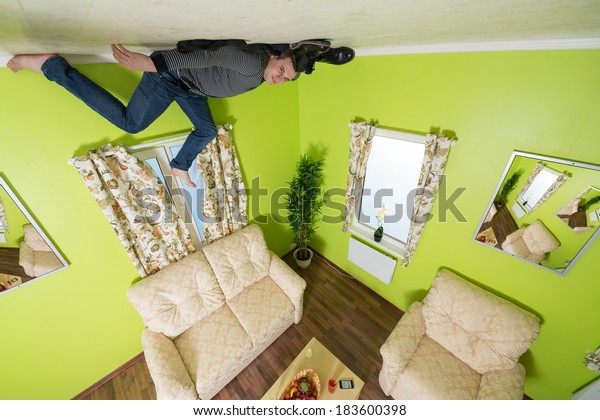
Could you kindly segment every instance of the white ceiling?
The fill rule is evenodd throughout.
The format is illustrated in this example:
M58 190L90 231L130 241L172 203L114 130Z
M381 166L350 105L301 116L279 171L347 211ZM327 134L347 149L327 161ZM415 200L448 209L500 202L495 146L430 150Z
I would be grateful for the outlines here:
M600 0L277 0L0 0L0 64L5 64L7 58L18 53L56 52L66 54L81 54L109 57L111 43L121 43L138 51L175 47L177 40L199 38L217 39L240 38L252 42L290 42L313 38L329 38L334 46L345 45L356 49L358 55L449 50L567 48L600 48Z

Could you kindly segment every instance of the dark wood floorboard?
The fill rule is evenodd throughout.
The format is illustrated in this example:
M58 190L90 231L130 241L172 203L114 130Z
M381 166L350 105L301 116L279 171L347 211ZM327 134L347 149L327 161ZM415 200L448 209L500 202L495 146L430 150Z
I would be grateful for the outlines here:
M587 225L587 218L585 210L580 210L569 216L568 223L569 227L573 228L580 227L586 227Z
M493 217L490 222L483 223L478 233L481 233L491 226L497 241L498 242L495 248L502 249L502 244L506 239L507 236L514 232L519 228L506 205L497 207L497 212Z
M79 399L94 400L151 400L156 399L156 392L144 358L142 357L136 362L119 373L103 384L86 395Z
M378 382L381 360L379 349L402 316L402 312L357 281L346 276L316 254L311 264L307 269L298 269L291 254L283 259L308 282L304 298L304 313L301 323L292 326L219 393L213 398L230 400L247 399L260 399L305 346L311 338L315 337L365 382L360 398L365 400L388 399L383 393ZM156 393L144 359L139 361L84 397L86 399L156 399Z
M519 227L512 216L508 208L505 205L498 208L498 211L492 220L492 227L498 241L498 245L497 247L501 248L502 243L504 242L507 236L516 231Z

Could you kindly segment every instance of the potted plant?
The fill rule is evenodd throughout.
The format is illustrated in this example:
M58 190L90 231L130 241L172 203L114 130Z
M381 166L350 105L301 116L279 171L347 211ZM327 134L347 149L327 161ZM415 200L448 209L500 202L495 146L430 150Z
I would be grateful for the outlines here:
M306 155L302 155L296 165L296 173L289 185L289 192L285 197L288 213L288 220L290 228L294 234L293 241L297 248L294 252L294 256L298 265L303 268L307 267L310 263L313 252L308 248L308 244L315 232L314 222L316 214L320 213L322 205L321 191L320 186L322 175L323 159L318 160Z
M375 242L380 242L383 236L383 224L385 216L387 213L387 209L384 204L382 207L378 209L376 214L376 218L378 222L378 227L375 231L374 234L374 238Z
M600 195L598 196L596 196L586 201L585 199L581 200L578 206L579 208L583 210L587 210L593 205L599 202L600 202Z
M494 201L497 207L501 207L506 203L508 196L516 186L517 183L523 172L524 171L520 170L515 172L506 180L499 193Z

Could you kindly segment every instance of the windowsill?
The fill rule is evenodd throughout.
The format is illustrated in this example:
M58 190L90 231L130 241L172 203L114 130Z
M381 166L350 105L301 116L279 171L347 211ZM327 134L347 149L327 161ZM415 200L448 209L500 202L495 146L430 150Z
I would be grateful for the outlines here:
M405 244L384 234L380 242L376 242L374 239L374 231L376 230L369 226L355 222L349 227L349 231L354 235L358 237L365 242L390 254L402 261L405 248Z
M517 204L522 208L525 213L527 213L531 212L532 208L532 207L524 203L527 203L527 201L523 202L516 200Z

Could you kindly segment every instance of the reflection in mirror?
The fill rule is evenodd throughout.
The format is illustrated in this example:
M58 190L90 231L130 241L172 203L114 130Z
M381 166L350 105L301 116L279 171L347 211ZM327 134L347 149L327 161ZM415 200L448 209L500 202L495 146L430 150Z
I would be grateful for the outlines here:
M12 290L53 273L67 266L65 259L58 251L7 184L4 179L0 178L0 294Z
M575 233L582 233L597 228L600 224L600 189L590 186L560 209L556 212L556 216L570 227Z
M539 206L555 192L568 178L568 174L561 174L545 166L543 162L538 162L528 180L517 197L517 201L524 210L529 213Z
M489 246L528 262L560 274L565 275L600 233L600 197L600 190L591 185L600 185L600 166L520 152L513 152L476 232L474 239Z

